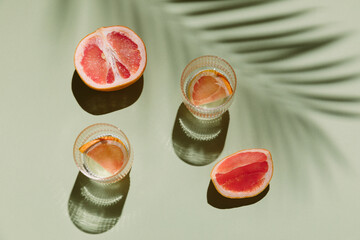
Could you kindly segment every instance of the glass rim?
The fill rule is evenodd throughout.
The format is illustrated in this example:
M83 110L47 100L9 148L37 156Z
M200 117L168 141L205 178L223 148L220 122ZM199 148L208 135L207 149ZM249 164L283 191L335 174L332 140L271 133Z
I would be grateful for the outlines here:
M76 165L79 171L86 176L91 179L98 182L107 183L112 183L117 181L123 178L123 177L119 179L116 179L119 174L120 176L120 173L124 172L124 177L130 172L132 163L133 162L132 155L132 151L131 147L130 142L125 133L119 128L118 127L108 123L97 123L89 125L80 132L75 140L73 148L73 157ZM120 168L117 172L107 177L96 177L92 175L87 172L82 170L82 168L77 160L76 154L78 150L80 149L76 148L76 144L79 140L83 133L92 128L96 127L97 126L105 126L113 128L120 132L120 133L125 140L128 146L126 149L128 153L128 160L124 167Z
M181 77L180 86L183 99L185 99L187 103L188 104L192 106L193 108L198 109L205 112L210 112L215 110L220 109L223 107L233 99L237 85L237 78L235 72L233 68L226 60L221 57L214 55L204 55L196 58L190 61L185 67L182 73ZM233 93L225 102L220 105L219 106L205 109L199 106L193 104L184 91L184 89L182 85L184 81L185 81L184 76L186 69L190 66L196 61L203 58L211 58L216 59L222 62L227 66L228 66L234 78L233 80L235 84L234 83L233 89Z

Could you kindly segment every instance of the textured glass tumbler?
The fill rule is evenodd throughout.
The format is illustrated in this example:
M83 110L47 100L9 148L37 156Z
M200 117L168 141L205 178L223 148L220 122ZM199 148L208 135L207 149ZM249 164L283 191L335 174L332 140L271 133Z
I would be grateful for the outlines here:
M200 119L213 119L218 117L228 110L233 101L234 96L237 82L235 73L233 69L230 64L220 57L208 55L199 57L191 61L185 68L182 74L180 83L182 96L183 101L187 109L196 117ZM196 105L193 103L188 95L189 93L189 87L193 78L199 73L206 70L215 71L219 73L225 77L230 85L232 89L232 94L226 98L224 102L217 106L211 107L205 107L200 105Z
M73 149L73 154L75 162L77 166L82 173L89 178L102 183L113 183L118 181L124 178L129 172L132 166L133 158L133 152L130 145L129 141L125 134L118 128L112 125L104 123L98 123L89 126L80 133L75 141ZM89 166L86 160L87 158L85 154L80 152L79 148L86 143L104 136L111 136L119 139L122 143L124 150L122 150L124 155L122 164L120 168L114 173L109 176L100 176L95 173Z

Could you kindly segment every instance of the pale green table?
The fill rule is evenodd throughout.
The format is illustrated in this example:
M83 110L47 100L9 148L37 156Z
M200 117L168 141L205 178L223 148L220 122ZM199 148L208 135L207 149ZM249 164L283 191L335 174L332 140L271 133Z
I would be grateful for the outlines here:
M2 0L0 4L1 43L1 153L0 170L1 203L0 240L35 239L193 239L350 240L360 239L360 156L360 84L359 69L360 37L359 16L360 4L358 0L286 1L204 1L88 0L76 1L64 0L24 1ZM80 39L97 28L111 25L124 25L130 27L141 36L147 46L148 64L142 80L122 91L106 94L91 91L84 86L76 74L73 64L73 53ZM238 77L238 90L233 104L219 124L216 137L201 141L196 136L216 134L192 119L181 103L179 83L182 70L191 59L207 53L223 57L233 65ZM110 123L121 128L129 137L135 152L133 168L128 178L110 190L89 182L80 175L73 161L72 148L77 134L88 125L100 122ZM210 183L210 172L215 163L229 154L245 148L267 148L272 152L275 170L270 187L257 198L232 201L219 197ZM192 131L184 132L183 123Z

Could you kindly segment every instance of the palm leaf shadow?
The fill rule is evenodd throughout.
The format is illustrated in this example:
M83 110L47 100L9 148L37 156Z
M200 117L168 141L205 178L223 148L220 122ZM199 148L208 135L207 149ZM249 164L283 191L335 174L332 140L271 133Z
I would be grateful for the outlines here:
M328 117L355 117L359 115L359 108L349 109L341 107L338 103L359 105L360 99L359 95L351 96L346 95L346 88L342 88L343 82L359 81L360 70L356 68L349 72L343 71L359 57L355 54L342 57L331 57L315 63L310 60L325 54L351 34L343 31L326 31L330 23L311 21L317 10L315 7L298 5L294 7L284 1L258 1L254 2L240 1L172 1L163 4L164 17L171 19L171 23L167 23L167 27L171 28L176 25L177 33L181 32L182 40L200 48L189 45L174 49L173 56L192 48L188 61L198 54L215 53L229 60L241 76L239 83L239 92L235 103L238 120L237 130L241 147L268 147L274 154L277 163L281 162L283 173L278 173L289 180L304 192L311 184L306 172L298 172L299 169L316 170L321 175L325 182L331 179L332 174L326 161L334 161L342 168L349 168L349 162L337 147L324 126L313 120L312 115L321 113ZM265 15L253 15L247 19L238 17L234 13L260 12L267 8L272 9ZM277 12L273 5L284 4L290 11ZM339 86L340 95L335 95L329 90L335 85ZM338 70L336 75L329 76L328 71ZM319 86L318 91L309 91L314 85ZM223 18L228 14L235 17ZM196 37L196 41L190 41Z

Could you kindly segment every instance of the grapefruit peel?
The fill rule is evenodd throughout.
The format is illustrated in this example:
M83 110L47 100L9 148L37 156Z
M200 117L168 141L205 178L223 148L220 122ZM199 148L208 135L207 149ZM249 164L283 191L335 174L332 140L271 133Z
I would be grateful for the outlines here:
M273 163L271 153L265 149L247 149L245 150L239 151L226 157L218 162L213 168L210 175L212 181L217 191L224 197L234 199L255 197L266 189L269 184L273 174ZM241 183L246 186L240 186Z
M125 147L122 141L119 139L115 137L109 135L107 136L99 137L99 138L92 140L82 145L79 149L79 150L81 153L85 153L89 148L98 143L102 141L110 140L115 141L120 143Z

